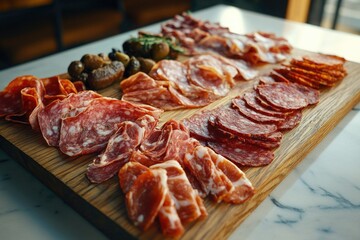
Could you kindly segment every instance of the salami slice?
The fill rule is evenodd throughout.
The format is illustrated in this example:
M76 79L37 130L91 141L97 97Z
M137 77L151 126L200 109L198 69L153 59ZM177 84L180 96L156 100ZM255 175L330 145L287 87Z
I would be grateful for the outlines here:
M247 107L245 101L240 97L235 97L237 98L233 98L232 101L233 105L238 109L240 113L244 115L246 117L256 122L265 123L277 123L282 121L285 119L277 117L265 115L256 111L252 110L252 109Z
M137 162L128 162L122 167L118 173L118 177L120 186L123 192L126 194L129 192L134 183L138 177L149 170L147 167Z
M258 95L256 91L251 91L247 92L243 95L243 99L249 107L258 112L269 116L274 116L279 118L283 118L286 117L287 113L276 111L268 107L264 107L261 103L260 105L258 98L257 100Z
M90 104L93 99L102 97L100 95L92 91L83 91L77 94L71 94L66 98L61 101L58 100L51 103L43 109L39 111L38 118L39 123L41 132L44 138L49 146L58 146L60 137L61 122L63 118L70 117L74 117L85 109Z
M290 130L296 127L300 122L302 118L302 114L301 111L296 111L292 114L287 116L284 121L278 124L278 128L281 132L282 131Z
M258 147L257 146L243 143L234 141L229 141L226 143L212 142L208 142L208 146L214 150L217 153L225 157L231 161L236 165L240 167L256 167L263 166L267 165L273 161L274 155L272 151Z
M60 133L60 137L59 146L61 151L69 156L73 156L101 151L106 145L110 137L115 133L118 128L120 123L127 120L133 121L147 114L152 115L153 112L125 101L109 98L97 98L92 100L90 105L85 110L73 117L63 118Z
M294 87L289 84L285 83L279 83L276 83L264 85L259 85L257 88L258 94L272 105L278 108L289 110L295 110L303 108L307 106L308 102L305 96Z
M305 96L306 96L307 100L310 105L316 104L319 102L320 98L320 92L317 90L300 84L294 83L292 83L292 87L293 86Z
M119 126L118 130L111 137L108 142L107 146L104 152L100 155L95 158L92 163L88 166L86 175L91 182L96 183L100 183L107 180L116 174L123 165L129 161L131 154L140 144L143 140L146 128L149 128L149 124L146 119L142 118L144 119L135 122L127 121L122 122ZM144 115L150 117L150 124L153 122L157 122L152 116ZM142 120L144 125L140 125Z
M223 108L220 113L216 118L215 121L216 126L237 136L246 137L254 137L258 136L259 137L263 136L265 137L276 131L277 129L276 125L272 124L262 124L254 122L243 116L235 109L228 106Z

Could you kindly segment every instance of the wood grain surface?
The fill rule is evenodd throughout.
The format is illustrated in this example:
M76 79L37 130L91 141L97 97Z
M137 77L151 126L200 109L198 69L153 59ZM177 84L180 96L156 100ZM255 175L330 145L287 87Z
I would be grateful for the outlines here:
M102 184L90 184L85 175L87 166L95 156L94 154L78 157L67 157L56 148L47 146L40 133L32 130L29 126L13 123L0 119L0 146L11 156L36 176L70 205L109 237L113 239L135 238L142 239L164 239L157 223L147 231L143 232L136 228L128 219L123 196L116 177ZM303 113L303 118L299 126L285 134L280 146L275 152L275 159L271 164L265 167L245 169L244 171L255 187L256 193L249 201L240 205L232 205L224 203L216 204L206 198L205 203L209 216L201 221L196 221L186 226L186 231L182 239L226 239L240 224L270 193L289 173L336 125L360 99L360 64L348 62L344 65L349 73L347 77L335 87L322 91L319 105L305 109ZM212 108L227 103L233 96L240 95L247 89L252 87L255 83L254 81L240 83L232 90L228 96L213 103L204 108ZM169 111L162 114L160 124L171 118L180 120L197 112L202 109L192 109L190 110L181 110ZM117 84L99 92L106 96L117 97L121 94ZM260 69L261 72L265 73L275 66L267 66ZM303 55L308 53L297 49L293 55Z

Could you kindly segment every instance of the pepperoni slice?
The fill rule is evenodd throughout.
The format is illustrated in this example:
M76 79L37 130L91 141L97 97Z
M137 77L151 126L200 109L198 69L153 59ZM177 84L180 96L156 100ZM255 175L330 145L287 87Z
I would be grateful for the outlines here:
M235 164L240 167L256 167L263 166L267 165L273 161L274 155L272 151L258 147L254 145L247 144L235 141L229 141L225 143L215 142L208 142L208 146L211 148L217 153L225 157L231 161Z
M147 230L151 226L159 212L164 203L168 189L166 183L167 180L166 171L161 169L155 169L150 171L146 171L137 178L126 195L126 204L129 218L133 221L135 225L139 227L143 230Z
M294 110L303 108L307 106L308 102L305 96L299 91L295 88L289 84L285 83L279 83L276 83L264 85L259 85L257 88L259 95L272 105L276 107L288 110Z

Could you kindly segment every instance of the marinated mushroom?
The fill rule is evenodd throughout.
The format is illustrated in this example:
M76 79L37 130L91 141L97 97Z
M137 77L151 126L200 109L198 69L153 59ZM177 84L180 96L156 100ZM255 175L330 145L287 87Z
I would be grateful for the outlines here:
M125 75L127 76L130 76L140 71L140 67L141 67L139 60L135 57L133 55L130 59L128 66L126 67L126 71Z
M168 57L170 50L170 48L168 44L164 42L160 42L152 45L151 50L151 56L155 61L159 61Z
M71 62L68 68L68 73L71 77L75 79L79 78L79 77L84 70L84 64L80 61L74 61L72 62Z
M146 58L139 58L141 57L138 58L140 65L140 71L141 71L145 73L149 73L152 68L156 63L154 60Z
M88 75L87 81L87 85L92 89L97 90L105 88L109 86L117 80L121 79L123 76L124 70L124 66L121 62L117 61L114 61L109 64L99 68L92 70Z
M100 56L92 54L85 54L81 59L80 61L83 63L86 70L90 71L103 67L106 63L106 61Z

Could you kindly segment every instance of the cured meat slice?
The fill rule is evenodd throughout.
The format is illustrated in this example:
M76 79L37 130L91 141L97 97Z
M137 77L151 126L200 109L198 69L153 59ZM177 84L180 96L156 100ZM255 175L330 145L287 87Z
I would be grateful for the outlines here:
M171 196L168 187L167 192L165 196L164 202L159 210L158 215L160 222L163 234L169 237L177 237L182 235L184 230L180 219L176 210L174 201ZM135 182L137 181L138 177L147 172L151 170L150 169L137 162L129 162L123 166L120 170L118 174L119 180L120 185L124 193L127 194L132 188ZM150 199L145 199L146 201Z
M173 95L169 90L168 88L161 86L158 87L144 90L139 90L131 92L126 93L122 96L122 100L128 101L136 103L140 103L152 105L152 106L161 108L165 110L170 110L174 109L183 108L184 107L179 104L179 102Z
M133 221L135 225L139 227L143 230L147 230L151 226L163 205L165 200L168 193L167 183L167 178L166 171L162 169L155 169L153 170L144 172L144 173L137 177L126 196L126 205L128 212L129 218Z
M294 83L292 83L292 87L293 86L305 96L306 96L307 100L310 105L316 104L319 102L320 98L320 92L317 90L300 84Z
M313 79L310 78L304 75L293 72L288 69L283 67L283 68L274 69L274 71L278 72L279 74L283 75L289 80L292 82L294 82L302 85L316 89L320 89L322 85Z
M300 110L299 111L295 111L294 113L287 116L284 121L278 124L278 130L283 131L290 130L296 127L300 122L302 118L302 114Z
M295 110L303 108L307 106L308 102L306 97L294 87L289 84L285 83L279 83L276 83L264 85L259 85L257 88L259 95L272 105L278 108L289 110Z
M209 194L213 197L215 201L219 202L229 193L227 192L233 191L234 187L230 181L225 175L225 174L218 169L216 167L212 160L207 147L199 146L194 149L193 153L186 153L184 160L186 166L199 182L201 184L201 188L205 190L207 195Z
M123 192L126 194L128 193L136 180L140 175L150 170L149 169L149 168L137 162L128 162L122 167L118 173L118 177L120 186Z
M276 131L277 129L276 125L272 124L264 124L256 123L241 115L237 110L232 108L228 106L223 108L220 113L216 117L215 122L216 126L237 136L246 137L265 137Z
M316 72L328 74L335 77L340 80L340 79L344 78L347 74L345 68L341 67L333 69L328 67L327 65L322 65L314 64L308 61L305 61L296 59L292 59L290 63L293 67L294 66L304 69L310 70Z
M114 135L112 135L108 142L107 146L104 152L100 155L95 158L92 163L88 166L86 175L91 182L96 183L100 183L107 180L116 174L123 165L129 161L131 154L140 144L144 138L146 131L150 132L154 128L158 121L153 117L149 115L145 115L137 120L137 122L125 121L120 124L118 129Z
M316 65L320 67L335 69L342 69L343 65L346 61L347 60L343 58L338 56L326 54L311 54L313 55L308 55L303 57L303 60Z
M244 137L236 136L219 128L214 127L212 127L216 125L210 120L211 123L207 126L209 126L210 135L213 138L208 140L210 141L217 142L223 142L227 143L230 140L235 141L239 141L248 144L256 145L257 146L268 149L273 149L279 147L282 136L281 132L277 132L273 133L266 137L261 137L257 139L253 137Z
M234 84L233 78L237 75L237 69L230 65L226 65L222 62L212 56L208 55L198 55L198 56L190 58L186 63L188 67L189 81L195 85L199 86L212 92L216 95L221 96L225 96L229 91Z
M263 107L265 106L261 105L257 99L257 95L258 96L256 91L248 91L250 92L246 92L243 96L243 98L247 105L256 111L266 115L273 116L277 117L282 118L286 117L287 113L276 111L268 107Z
M164 155L171 158L174 158L174 155L170 156L170 153L167 153L168 149L168 146L175 145L171 143L173 137L174 143L179 140L186 140L190 137L188 131L184 125L174 120L169 120L164 124L160 130L156 130L152 132L146 140L141 144L140 149L142 152L153 160L164 161ZM182 135L179 136L175 136L177 135L172 133L177 130L181 131L177 133ZM183 131L183 134L179 133ZM165 159L166 161L170 159ZM173 150L168 150L171 151ZM181 153L176 153L179 154Z
M135 73L137 74L132 75L128 78L121 81L120 86L124 94L140 90L152 89L158 86L157 82L152 78L146 74L142 72Z
M0 117L5 117L6 120L13 121L20 123L29 123L29 117L37 106L42 104L43 90L43 86L40 80L34 76L30 75L26 75L18 77L13 80L6 86L4 90L0 92Z
M189 129L191 136L199 140L205 140L203 141L209 140L213 138L210 134L208 126L208 122L210 118L210 117L215 116L220 108L215 109L203 111L201 113L195 114L190 117L183 120L182 121L183 124Z
M208 142L207 145L217 153L225 157L231 161L235 164L240 167L256 167L263 166L267 165L273 161L274 155L272 151L252 145L240 142L234 141L230 141L226 142Z
M175 203L176 210L180 218L182 223L188 223L193 221L200 217L202 213L201 213L199 205L197 198L198 194L192 187L184 171L178 162L174 160L169 160L169 161L151 166L151 169L165 169L167 173L168 180L167 181L170 193ZM203 208L202 200L200 203Z
M58 146L60 137L60 133L61 123L62 119L68 117L74 117L85 109L90 103L94 99L102 96L92 91L83 91L77 94L70 94L68 97L61 101L54 101L44 108L39 111L38 118L40 129L44 138L49 146Z
M110 137L115 133L118 128L120 123L128 120L133 121L147 114L152 115L155 113L153 112L125 101L109 98L97 98L92 100L90 105L85 110L73 117L63 118L60 133L59 147L62 152L70 156L74 156L82 154L86 154L102 150L106 145Z
M216 167L220 169L228 178L232 183L234 187L234 190L228 193L226 197L222 201L235 204L239 204L244 202L254 195L254 189L251 183L247 178L243 172L235 165L227 159L222 156L217 154L211 150L208 150Z
M179 237L183 234L184 230L183 226L176 210L175 203L170 194L171 193L167 193L165 198L163 206L160 208L159 213L158 215L163 235L167 237L170 237L175 238Z
M265 115L256 111L253 110L247 107L245 102L242 98L238 97L234 98L232 100L233 105L238 109L240 113L244 115L246 117L256 122L265 123L277 123L282 121L285 119L277 117Z

